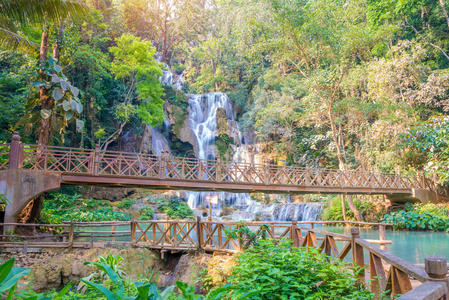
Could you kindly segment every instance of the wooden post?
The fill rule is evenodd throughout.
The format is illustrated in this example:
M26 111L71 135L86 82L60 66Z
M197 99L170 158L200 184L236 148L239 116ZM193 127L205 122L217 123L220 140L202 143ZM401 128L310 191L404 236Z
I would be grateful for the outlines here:
M100 145L98 144L96 144L95 151L94 150L93 165L93 169L92 171L94 175L97 175L99 170L100 149Z
M21 139L18 133L14 133L13 137L12 135L12 140L10 144L9 157L9 163L8 168L11 169L17 169L22 168L23 162L23 144L21 143Z
M171 232L170 223L168 222L170 217L166 216L166 222L164 224L164 230L165 234L164 239L166 243L168 239L169 244L171 241Z
M130 230L131 242L131 246L133 246L134 247L136 243L136 223L134 219L131 219L130 224Z
M93 249L94 247L94 235L93 237L94 233L91 233L90 236L90 248Z
M297 220L292 220L292 223L290 232L290 236L293 242L293 246L295 247L299 247L299 240L297 232Z
M196 179L200 180L203 180L203 170L202 159L197 159L198 163L198 178Z
M216 176L215 180L216 182L220 182L221 180L221 160L220 156L218 156L215 162L215 176Z
M202 230L201 225L202 227L201 221L201 217L197 216L196 221L197 240L198 246L198 250L202 250L203 240Z
M342 210L343 220L346 221L347 221L346 211L345 202L346 202L345 199L345 195L343 194L341 194L341 202Z
M28 241L24 241L23 246L23 254L26 255L28 254Z
M270 172L269 165L266 163L264 166L264 183L265 185L269 185L270 183Z
M426 257L425 260L425 270L428 275L433 279L438 280L445 279L447 275L448 271L447 263L446 258L442 257L434 256L430 257Z
M357 265L361 267L364 267L364 262L363 247L357 244L356 239L360 238L360 232L358 227L352 227L351 230L352 242L351 240L353 265ZM360 282L364 284L365 275L365 271L363 270L359 273L358 277Z
M177 227L178 223L173 223L169 225L172 226L173 231L172 242L172 243L174 247L178 246L177 243Z
M112 238L112 242L115 242L116 241L115 232L115 225L112 225L111 228Z
M238 237L238 247L237 251L242 252L244 250L243 241L242 235L239 230L237 235ZM238 231L241 227L241 225L237 225L237 226Z
M385 241L386 239L386 226L382 224L380 224L378 228L379 232L379 240L381 241ZM380 247L382 250L386 250L387 249L385 244L381 244Z
M70 223L70 228L68 240L68 244L69 248L72 248L73 246L74 228L74 224L72 220Z

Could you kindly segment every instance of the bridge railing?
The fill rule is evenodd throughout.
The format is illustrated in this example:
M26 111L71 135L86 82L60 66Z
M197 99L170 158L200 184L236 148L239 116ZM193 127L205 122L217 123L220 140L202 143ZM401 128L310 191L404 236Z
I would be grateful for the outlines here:
M256 164L240 162L213 160L205 160L194 158L173 157L166 155L156 155L113 151L91 150L86 149L51 146L25 145L23 152L23 167L29 169L50 171L74 174L85 174L115 176L144 177L174 180L201 181L208 181L222 183L240 183L274 185L293 185L327 187L356 187L386 189L409 189L415 187L421 188L434 187L429 180L418 180L393 174L386 174L349 170L345 171L335 170L306 168L294 166L281 166L270 164ZM6 168L7 164L3 164L0 168ZM6 155L6 149L0 155Z
M134 220L127 222L107 222L48 224L6 224L15 226L24 233L15 236L1 235L0 248L21 248L25 253L33 248L80 248L107 247L119 245L165 250L190 250L232 252L244 251L251 242L242 230L234 230L246 225L250 230L263 232L265 238L275 240L290 239L295 247L314 247L328 256L344 260L362 268L357 274L359 280L379 298L385 295L393 297L403 295L398 299L448 299L447 262L442 258L426 258L425 268L414 265L379 248L366 240L360 238L359 228L355 227L351 228L351 235L338 234L313 228L300 227L297 222L252 222L244 223L219 221L202 221L199 217L195 220L154 220L148 221Z
M68 174L83 175L157 178L167 180L199 181L208 182L284 186L302 186L322 188L343 188L389 190L409 190L413 188L432 190L443 196L448 196L448 191L444 189L433 180L422 176L418 178L397 175L356 170L336 170L298 167L294 166L281 166L270 164L260 164L215 160L205 160L194 158L173 157L168 155L158 155L112 151L105 151L98 149L87 149L51 146L25 145L20 142L20 137L15 136L11 144L0 145L0 170L17 166L29 169L57 172ZM14 164L10 164L7 158L16 160Z

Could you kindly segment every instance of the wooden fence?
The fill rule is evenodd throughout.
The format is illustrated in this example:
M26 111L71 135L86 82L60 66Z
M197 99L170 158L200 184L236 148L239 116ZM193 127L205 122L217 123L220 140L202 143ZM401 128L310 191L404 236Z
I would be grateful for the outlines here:
M111 151L105 151L98 149L87 149L51 146L27 145L20 143L20 137L16 136L12 143L0 145L0 170L15 167L81 176L96 176L90 180L96 181L96 177L146 178L173 181L202 182L214 184L220 183L235 184L245 184L254 189L261 186L287 187L291 186L310 187L312 192L344 192L345 187L350 192L359 191L363 193L407 193L414 189L425 189L433 191L442 196L446 196L447 192L432 180L424 177L416 178L391 174L378 173L359 170L348 170L344 171L318 168L306 168L295 166L281 166L270 164L257 164L238 162L179 157L174 157L167 155L157 155ZM14 160L13 165L9 160Z
M315 247L329 256L350 261L355 265L367 267L359 276L360 281L377 295L385 294L392 296L403 295L398 299L449 299L446 260L441 258L426 258L425 268L414 265L377 247L373 243L384 245L390 241L368 241L360 238L359 227L351 227L351 236L328 232L314 228L299 227L297 222L250 222L246 223L205 221L197 220L168 220L119 222L69 223L56 225L34 224L4 224L16 226L19 231L27 231L29 235L3 235L0 248L22 248L25 252L35 248L75 248L110 247L117 245L166 250L189 250L235 252L242 251L246 248L248 241L244 235L239 234L233 237L226 233L231 229L247 226L254 231L264 228L268 238L278 241L285 238L291 239L296 247Z

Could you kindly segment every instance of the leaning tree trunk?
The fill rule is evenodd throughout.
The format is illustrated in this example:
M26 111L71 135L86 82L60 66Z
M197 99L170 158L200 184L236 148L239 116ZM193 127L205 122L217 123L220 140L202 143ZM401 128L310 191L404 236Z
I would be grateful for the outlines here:
M332 112L332 109L330 104L326 103L327 105L327 111L330 124L333 138L336 148L336 153L339 164L339 169L344 172L346 168L345 167L345 162L342 151L341 146L345 144L340 140L339 136L335 122L335 117ZM354 204L352 200L352 195L348 195L348 205L351 210L354 214L355 218L359 221L363 221L363 219L360 213L357 208ZM344 206L344 199L342 205L342 210L345 209Z
M49 42L48 40L49 36L48 29L49 28L45 27L42 33L41 39L40 52L40 57L39 61L40 65L39 74L39 78L42 82L46 81L46 76L44 72L44 68L46 64L48 52ZM42 117L41 120L41 124L39 133L38 144L41 145L47 145L49 144L51 124L51 116L46 116L46 118ZM54 103L53 99L49 96L48 91L45 86L40 86L40 97L41 109L49 110L50 112L53 107Z
M357 221L361 222L364 221L363 218L358 210L355 205L352 198L353 198L352 195L348 195L347 200L348 198L348 205L353 212L355 217Z

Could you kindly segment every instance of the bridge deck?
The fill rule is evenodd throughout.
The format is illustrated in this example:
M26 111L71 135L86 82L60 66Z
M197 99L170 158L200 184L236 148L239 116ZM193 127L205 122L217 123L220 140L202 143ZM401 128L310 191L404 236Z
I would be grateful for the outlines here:
M390 174L348 170L347 171L305 168L293 166L266 165L214 160L204 160L193 158L172 157L166 155L158 156L145 154L60 147L40 147L36 145L24 145L19 142L10 148L16 147L20 149L10 149L9 145L0 146L0 170L13 167L14 163L20 168L48 172L61 175L62 184L117 186L137 186L158 189L207 190L212 191L283 193L340 193L410 195L414 189L424 189L444 193L442 189L431 180L424 178L416 178ZM13 164L9 163L7 159L10 153L15 154L8 158Z

